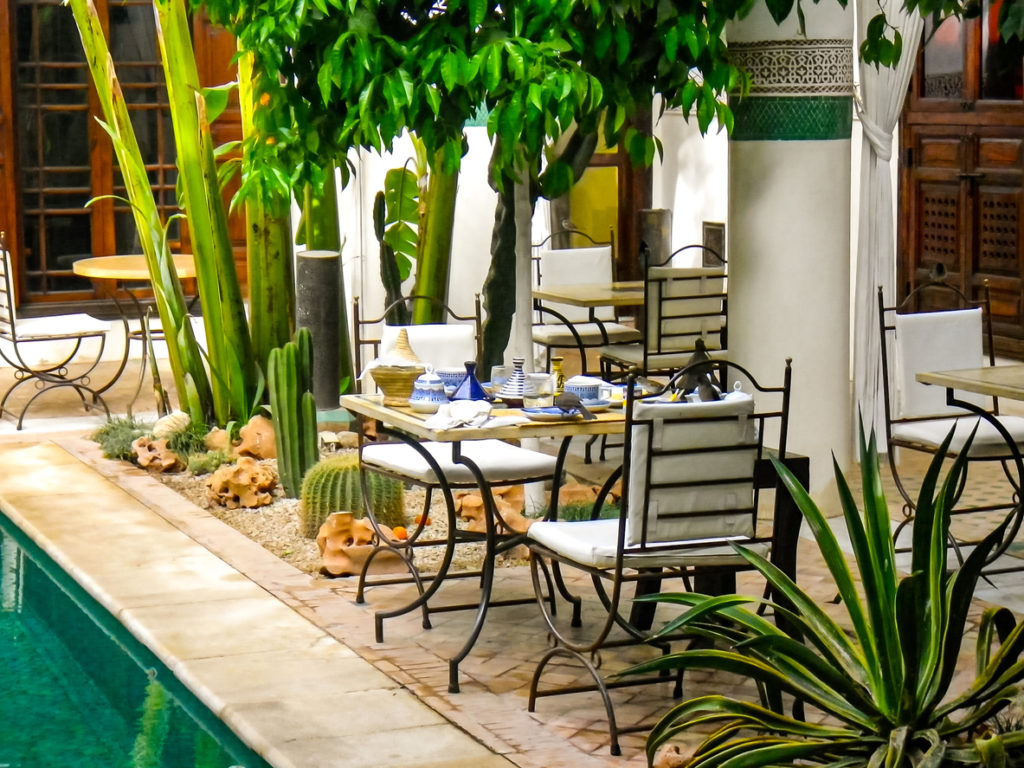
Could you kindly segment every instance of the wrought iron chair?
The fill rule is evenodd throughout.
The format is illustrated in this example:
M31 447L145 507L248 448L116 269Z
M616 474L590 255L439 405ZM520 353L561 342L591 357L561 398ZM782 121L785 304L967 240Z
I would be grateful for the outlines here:
M535 301L534 306L538 313L538 321L534 323L532 331L533 342L544 349L545 369L549 371L552 349L576 348L579 352L583 374L587 372L586 350L612 344L639 342L642 338L641 332L634 327L617 322L614 307L598 307L589 309L560 303ZM536 258L538 285L569 285L613 282L614 245L597 243L583 233L573 230L574 234L585 236L593 244L589 247L540 250Z
M977 430L968 452L969 462L999 462L1014 492L1006 503L974 505L954 508L952 515L1008 509L1015 518L1001 546L994 550L989 562L1003 553L1018 531L1024 511L1020 505L1020 456L1024 449L1024 418L1000 414L998 399L963 393L950 403L943 388L921 384L915 379L919 372L974 368L995 364L988 286L984 286L980 299L971 299L956 287L937 280L919 285L899 305L885 306L882 286L878 291L882 386L888 459L893 478L903 500L904 518L896 532L897 536L915 515L915 498L899 468L899 449L936 454L951 429L955 431L946 456L958 456L973 430ZM962 546L977 542L950 538L958 558ZM927 307L956 307L927 311ZM911 311L924 305L926 311Z
M417 589L417 598L401 608L375 613L375 630L378 643L383 641L383 620L418 609L422 610L424 628L430 628L430 612L475 608L477 604L434 607L428 603L447 577L480 577L481 570L449 572L457 544L485 541L485 533L466 530L458 521L453 490L474 488L478 486L471 471L454 457L452 444L421 442L396 430L380 425L378 432L395 438L394 442L362 442L360 449L361 465L364 469L398 478L402 481L425 488L425 507L405 540L393 541L378 531L379 544L367 560L359 579L356 602L364 602L366 586L414 582ZM489 486L494 487L552 480L558 464L556 457L493 439L463 441L459 446L460 456L469 459L479 468ZM480 305L477 297L475 316L459 316L446 307L447 316L461 323L402 326L409 331L410 346L424 362L434 362L429 349L445 355L445 359L463 361L474 359L479 350ZM401 555L410 576L368 578L369 569L375 557L386 549ZM386 326L380 338L371 341L363 335L362 328L387 316L391 306L375 321L361 318L357 299L354 303L354 344L357 349L368 344L387 349L387 338L396 336L399 326ZM438 491L444 495L448 524L448 535L442 539L430 537L426 532L433 493ZM428 546L445 548L435 573L421 573L415 561L415 549ZM503 535L494 556L517 544L521 536ZM367 489L364 483L364 506L375 527ZM459 327L471 329L472 333L457 331ZM457 691L457 677L450 683ZM399 301L407 302L418 297L408 297ZM505 525L500 516L495 525Z
M652 604L631 607L626 587L633 582L641 592L659 591L662 579L679 577L687 590L710 593L734 592L736 573L751 567L730 545L738 544L769 557L785 572L794 576L800 516L786 493L778 492L772 528L759 523L759 488L776 485L775 473L767 460L766 433L778 440L775 456L788 463L786 448L791 381L791 362L787 359L781 386L762 387L744 367L719 359L699 371L741 382L745 394L714 402L665 402L662 396L673 391L690 368L674 373L664 391L635 399L632 386L627 388L624 466L608 480L595 502L591 519L582 522L546 521L536 523L528 530L532 577L539 599L551 573L560 584L563 570L570 567L589 575L605 615L588 639L581 630L582 598L573 596L571 620L558 622L545 601L537 599L555 645L541 657L531 683L529 710L534 711L538 697L590 691L601 692L609 723L612 754L619 754L618 733L648 728L650 724L621 729L616 721L610 689L664 681L663 677L631 677L609 680L606 649L652 643L655 653L668 653L672 642L685 636L658 636ZM554 661L583 665L590 682L568 681L564 667L559 669L562 685L540 688L545 672ZM622 477L621 505L616 519L599 519L609 488ZM681 695L681 679L676 679L675 696ZM806 458L801 456L803 475L806 480Z
M462 366L467 360L478 360L481 355L482 310L479 294L474 296L474 314L460 315L436 297L414 294L392 301L379 316L362 318L359 296L354 297L352 322L355 368L358 374L368 362L393 346L399 330L404 328L408 333L410 345L420 358L437 368ZM440 308L445 319L443 323L420 324L416 325L391 321L396 316L411 316L412 308L416 302L424 302ZM395 313L400 309L406 310L403 315Z
M125 362L111 380L103 387L92 386L91 376L101 360L110 324L83 313L18 320L16 316L10 252L7 247L4 233L0 233L0 335L0 355L14 370L15 380L0 399L0 416L9 412L8 403L12 395L28 382L33 382L38 390L22 407L17 417L17 429L22 429L25 413L42 394L58 389L70 388L78 395L86 412L98 404L109 415L109 410L101 395L120 374ZM74 373L68 369L88 341L96 341L95 357L83 363L84 369ZM23 350L33 344L35 353L41 353L45 342L57 349L56 359L47 359Z
M669 374L687 364L699 338L709 350L727 350L726 324L727 320L726 268L723 260L711 249L702 245L687 245L675 251L660 263L646 265L644 272L644 302L638 324L644 337L639 343L606 345L599 348L603 377L609 380L621 377L626 371L637 369L645 376ZM721 267L673 267L673 260L689 251L700 251L719 260Z

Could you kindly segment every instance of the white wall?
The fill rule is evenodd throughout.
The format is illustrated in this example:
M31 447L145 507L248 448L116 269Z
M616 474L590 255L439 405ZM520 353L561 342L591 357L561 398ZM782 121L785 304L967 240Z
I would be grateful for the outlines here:
M474 294L480 292L489 267L489 250L497 195L487 184L487 170L491 149L484 127L467 128L469 150L463 158L458 184L449 286L449 303L456 313L472 313ZM363 151L355 159L355 174L339 200L342 235L347 241L342 253L348 299L359 296L361 303L376 312L383 307L384 294L379 268L379 246L373 231L372 210L375 194L383 189L384 177L388 170L402 166L413 153L411 142L405 139L395 143L392 153L381 156ZM411 280L403 287L410 292Z
M672 210L672 250L688 244L701 243L703 238L702 221L728 223L728 140L725 131L717 132L714 124L706 136L701 136L695 118L687 122L680 111L667 111L654 126L655 135L663 141L664 159L659 163L656 156L653 172L652 207Z

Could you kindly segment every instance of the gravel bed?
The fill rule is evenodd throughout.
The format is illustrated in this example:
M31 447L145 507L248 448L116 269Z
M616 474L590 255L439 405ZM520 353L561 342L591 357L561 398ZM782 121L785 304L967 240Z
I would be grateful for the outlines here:
M208 496L206 482L210 475L194 475L188 471L179 473L158 474L154 475L170 488L261 545L271 553L306 573L320 577L321 559L315 539L309 539L300 532L300 500L285 497L280 485L273 490L273 503L262 507L229 509L211 501ZM447 516L441 494L434 494L428 519L432 520L422 536L432 538L444 538L447 534ZM478 568L483 554L483 544L459 545L456 550L453 569ZM405 492L407 528L412 531L415 517L421 513L426 492L420 487L410 487ZM422 570L429 572L440 562L442 547L426 547L416 550L416 560ZM503 564L518 564L522 562L521 557L503 557ZM263 464L271 466L276 474L276 460L263 460Z

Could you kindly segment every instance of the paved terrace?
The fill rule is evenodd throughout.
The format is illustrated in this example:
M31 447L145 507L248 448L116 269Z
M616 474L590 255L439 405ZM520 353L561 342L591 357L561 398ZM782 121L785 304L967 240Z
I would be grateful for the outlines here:
M418 613L385 622L385 644L373 642L372 611L406 601L407 587L379 587L368 592L368 605L355 605L352 579L320 580L299 572L136 468L102 459L97 446L83 437L98 421L67 420L78 400L53 394L53 404L29 413L26 432L15 433L9 421L0 422L0 507L125 624L218 714L274 766L304 768L355 766L519 767L644 766L643 735L625 735L622 758L608 755L604 713L596 693L541 699L536 714L526 712L526 691L535 661L546 647L546 634L535 605L493 609L475 650L462 664L462 693L447 693L447 660L469 630L471 612L433 615L433 630L423 631ZM668 685L616 692L617 716L624 725L665 712L672 705ZM798 582L827 606L835 593L810 540L800 542ZM734 693L754 699L753 685L723 675L687 674L685 694ZM1024 613L1022 578L1014 573L980 594ZM521 566L500 570L495 593L499 597L531 595L528 570ZM1006 485L997 471L973 481L969 492L977 496L1005 494ZM442 594L470 596L475 590L472 580L458 580ZM644 655L639 650L607 657L608 664L623 665ZM603 470L576 462L569 470L585 477ZM123 414L123 396L115 389L111 411ZM961 667L969 675L973 654L966 652ZM751 578L745 590L759 593L761 585ZM1010 556L1024 556L1019 545ZM956 525L985 525L981 520Z

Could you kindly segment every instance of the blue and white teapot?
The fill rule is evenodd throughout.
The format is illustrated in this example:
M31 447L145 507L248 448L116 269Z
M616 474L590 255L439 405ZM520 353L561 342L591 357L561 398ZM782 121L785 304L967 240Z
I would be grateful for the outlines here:
M415 380L412 394L409 398L409 407L414 411L421 413L435 413L442 404L448 402L443 380L431 370L429 369Z

